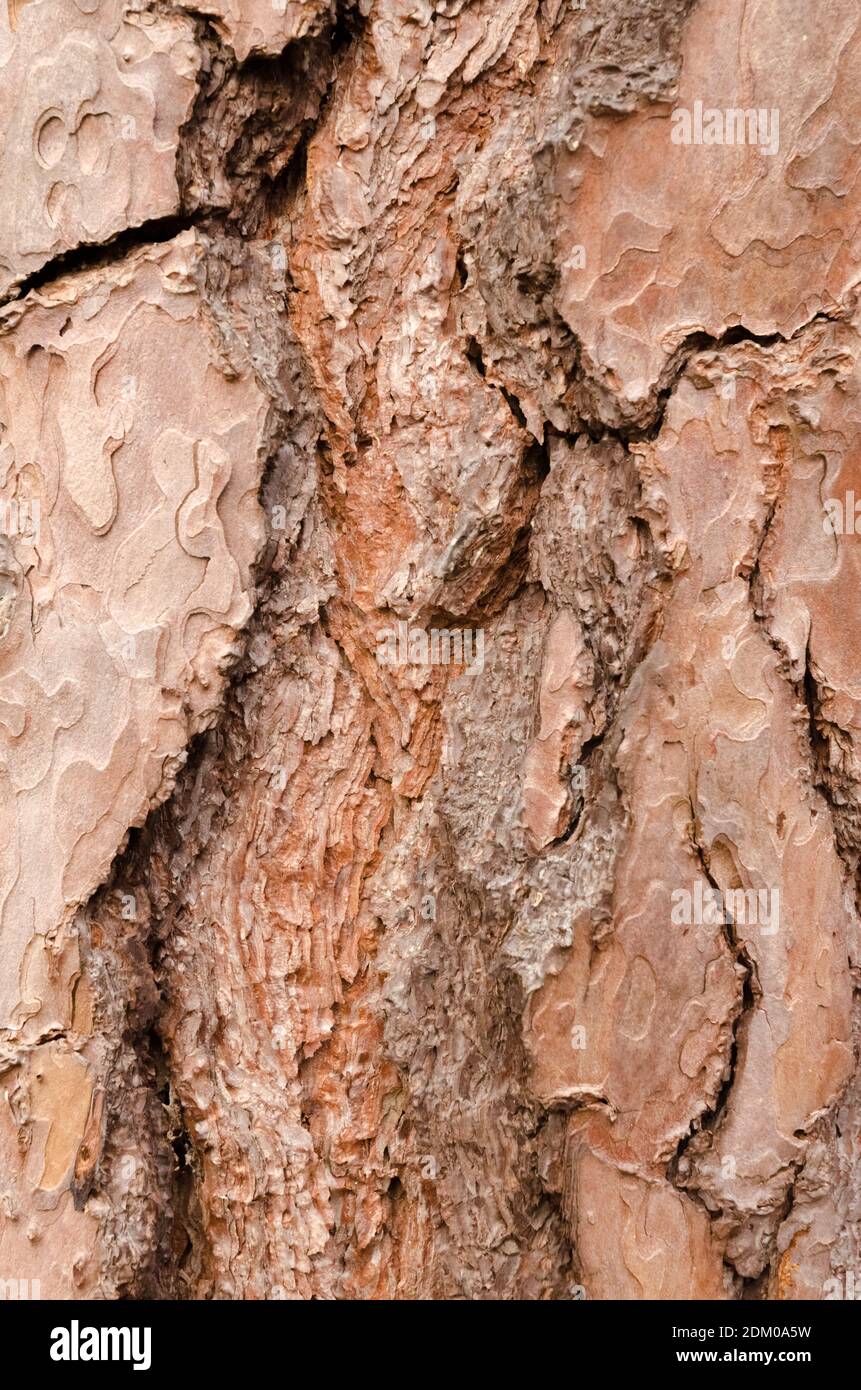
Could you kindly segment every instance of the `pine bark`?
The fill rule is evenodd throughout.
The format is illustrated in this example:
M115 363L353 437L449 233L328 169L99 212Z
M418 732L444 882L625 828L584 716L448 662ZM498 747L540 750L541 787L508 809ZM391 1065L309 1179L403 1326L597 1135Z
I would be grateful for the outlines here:
M861 539L859 225L861 16L854 1L646 0L194 0L11 0L0 14L0 531L0 1281L37 1281L42 1298L265 1299L829 1299L861 1284L861 1119L858 876L861 841Z

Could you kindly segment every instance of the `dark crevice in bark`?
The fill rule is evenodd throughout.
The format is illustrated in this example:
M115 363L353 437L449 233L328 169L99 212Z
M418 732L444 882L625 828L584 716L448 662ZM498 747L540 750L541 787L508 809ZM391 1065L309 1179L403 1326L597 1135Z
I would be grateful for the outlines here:
M683 1136L667 1169L667 1180L697 1201L711 1221L729 1215L705 1201L697 1186L686 1178L683 1171L689 1146L701 1135L715 1132L721 1121L735 1081L741 1036L762 995L755 962L738 936L737 926L726 908L722 925L726 941L736 960L745 972L741 1007L732 1024L732 1043L724 1081L712 1107L690 1126L688 1134ZM724 1255L724 1263L736 1287L736 1297L741 1300L757 1300L766 1298L777 1231L792 1211L797 1180L805 1165L803 1159L790 1163L791 1179L784 1194L780 1209L774 1213L774 1226L768 1237L768 1259L762 1273L754 1277L745 1276L738 1271L729 1256ZM691 802L691 844L696 853L703 873L725 907L724 894L711 872L708 852L702 844L697 829L695 810ZM805 1138L805 1132L797 1131L796 1138ZM743 1221L746 1214L740 1212L738 1220Z
M182 880L223 830L233 788L226 773L208 835L190 841L185 826L204 770L220 769L220 753L231 740L231 731L241 740L244 731L239 693L246 682L254 681L260 668L252 652L256 637L276 621L279 574L272 562L280 543L294 549L299 537L288 543L267 525L267 539L250 576L255 608L238 639L239 651L228 673L217 716L211 726L189 739L175 784L163 803L153 807L142 825L131 830L114 860L107 879L82 910L97 923L106 904L122 895L139 895L149 904L146 924L133 932L132 985L123 998L124 974L113 966L111 950L128 950L123 941L109 950L82 943L96 987L112 999L109 1028L121 1029L129 1065L138 1073L135 1095L144 1098L153 1123L152 1134L140 1134L144 1162L159 1173L157 1232L145 1264L134 1270L116 1296L155 1299L192 1298L202 1262L206 1260L206 1236L197 1193L204 1163L174 1080L176 1068L165 1020L170 1001L165 993L163 959L171 928L170 909L179 894ZM270 494L274 473L287 467L281 451L293 424L285 401L273 399L258 501L271 520ZM108 1069L109 1117L107 1146L110 1151L113 1130L123 1130L124 1089L112 1084ZM160 863L157 848L169 848L167 876L153 877L153 862ZM93 1191L110 1187L111 1175L107 1165ZM122 1229L122 1209L109 1218ZM282 482L276 496L289 493ZM205 286L203 300L213 308Z
M185 1120L182 1102L172 1082L170 1056L157 1016L145 1042L155 1068L156 1094L165 1116L165 1139L172 1154L171 1183L171 1222L165 1230L163 1242L155 1252L158 1263L170 1272L171 1296L180 1296L179 1280L188 1257L202 1238L200 1224L195 1215L195 1186L201 1175L201 1163ZM157 961L154 955L152 962L153 978L157 978Z
M861 811L857 808L861 795L861 786L841 764L852 744L851 735L823 715L820 684L815 673L808 632L802 674L796 679L792 670L792 658L784 642L771 631L769 602L761 570L762 557L774 523L778 516L781 498L778 491L771 501L758 541L748 579L753 615L757 626L777 655L781 671L794 693L805 718L811 783L827 805L833 829L834 843L852 885L857 909L861 910Z
M7 303L13 303L63 277L91 269L100 269L123 259L132 251L149 246L169 242L181 233L200 225L201 219L190 216L175 215L152 220L124 230L105 242L83 244L53 258L17 286Z
M803 674L795 686L801 707L806 713L808 738L810 747L813 783L828 805L834 829L835 845L853 885L856 907L861 912L861 785L841 763L847 756L852 744L852 736L824 715L822 707L822 691L816 675L808 638L805 654Z
M559 1301L578 1301L586 1296L582 1280L582 1271L577 1258L577 1253L571 1234L571 1224L566 1213L564 1193L547 1184L539 1173L537 1178L543 1201L549 1209L551 1222L559 1234L559 1244L560 1256L557 1267L557 1288L561 1290L555 1298ZM558 1123L559 1113L551 1108L541 1107L537 1124L526 1128L525 1135L529 1140L534 1140L538 1149L552 1144L552 1137L546 1132L554 1123ZM558 1138L557 1147L564 1149L564 1138Z
M717 1213L702 1197L696 1185L688 1181L684 1174L689 1146L698 1136L714 1133L720 1124L727 1107L736 1077L741 1036L762 996L756 965L738 934L737 925L727 907L724 893L711 871L709 851L702 842L696 811L692 799L689 804L691 814L689 840L701 870L713 893L718 894L722 912L721 928L728 948L737 964L743 971L741 1001L732 1022L731 1044L725 1064L722 1084L715 1098L690 1125L688 1133L681 1138L666 1171L667 1180L676 1188L685 1192L700 1204L712 1222ZM730 1264L733 1275L738 1278L737 1273Z
M815 673L808 631L800 679L793 676L791 655L783 641L771 632L768 599L760 563L778 513L781 497L778 490L771 501L759 537L748 579L753 615L758 627L777 655L781 672L792 689L804 718L811 785L823 800L828 810L836 852L843 864L846 878L853 890L856 910L861 909L861 818L858 809L861 786L838 765L843 749L851 749L851 737L823 716L820 684ZM792 1163L792 1180L787 1190L772 1239L772 1249L782 1226L792 1214L798 1181L804 1172L807 1155ZM795 1130L794 1138L807 1140L831 1121L837 1130L836 1116L855 1078L850 1077L831 1105L826 1116L820 1115L811 1127ZM759 1279L742 1281L742 1298L767 1298L773 1255ZM856 1042L855 1053L855 1077L861 1060ZM856 975L850 958L848 965L850 977ZM813 322L829 317L819 314Z
M527 424L526 417L516 396L504 386L500 386L499 389L514 417L520 426L526 430Z
M700 331L689 333L675 349L663 369L652 405L647 408L647 420L641 424L632 423L612 426L594 417L584 416L579 423L595 442L608 438L616 439L626 447L634 443L655 441L661 433L669 403L693 358L704 352L718 354L742 343L749 343L768 348L795 341L817 324L838 321L846 317L849 309L842 307L832 313L819 311L788 337L776 332L769 334L758 334L742 325L736 325L717 336ZM582 346L575 336L578 366L582 357Z
M169 1000L162 994L163 958L170 928L170 907L179 887L179 876L204 856L224 816L215 815L208 835L189 846L183 828L198 779L211 764L217 771L220 748L230 741L226 729L236 725L239 689L256 675L257 664L248 657L257 634L265 631L274 619L270 609L279 581L272 562L281 539L272 530L254 569L255 609L241 636L242 651L229 672L218 715L212 727L190 739L176 784L166 800L154 809L116 857L108 883L112 892L121 886L145 891L152 908L141 946L148 962L139 976L159 999L143 1030L126 1025L127 1042L148 1091L150 1112L162 1116L152 1137L163 1185L158 1197L161 1214L146 1264L134 1271L117 1296L155 1298L192 1297L206 1258L207 1237L198 1199L204 1164L174 1081L175 1067L164 1019ZM29 281L22 293L47 283L55 274L104 265L135 247L173 239L179 232L194 227L228 236L238 246L246 228L217 208L204 205L182 216L160 219L123 233L106 245L77 249L51 263ZM242 83L265 85L293 71L291 54L239 64L223 45L208 16L197 14L200 36L217 70L216 85L220 88L229 73L242 69ZM279 461L282 442L289 433L286 401L280 401L278 383L266 382L273 406L268 456L261 480L260 502L268 514L267 493ZM278 179L272 181L259 172L256 190L277 184L282 188L304 177L304 150L313 126L306 121ZM183 163L196 124L211 117L209 94L201 86L192 116L183 129L178 164L181 187ZM167 881L153 882L151 868L156 844L173 847L176 862ZM203 291L218 298L220 312L228 312L220 283ZM232 787L224 783L222 805L229 806ZM110 890L105 887L93 895L94 906ZM271 113L261 108L258 119L265 124ZM230 252L222 268L230 281ZM97 972L105 979L105 965ZM210 254L219 260L218 247Z
M520 428L528 431L527 419L517 395L500 381L487 378L486 367L480 344L473 336L468 336L464 352L465 358L481 379L487 382L501 395ZM539 448L544 448L544 441L535 441ZM546 468L549 472L549 463Z
M753 616L758 628L778 657L780 670L792 689L805 716L811 783L827 805L833 829L835 846L854 888L856 906L861 909L861 819L857 808L861 787L850 775L835 767L835 751L851 748L851 736L823 715L820 685L815 674L808 632L802 675L795 680L792 670L792 659L785 643L772 632L767 591L761 569L762 558L780 509L781 495L778 485L771 500L759 535L749 571L742 576L747 579Z
M157 1021L161 1001L154 971L150 921L141 892L140 830L135 829L113 863L110 875L77 916L82 964L91 984L97 1033L103 1038L98 1081L104 1092L104 1137L99 1157L87 1182L75 1191L76 1206L83 1209L92 1196L105 1206L103 1237L110 1255L105 1294L121 1299L174 1297L173 1265L158 1256L172 1242L177 1220L177 1195L168 1114L161 1093L165 1084L164 1056Z
M570 841L582 824L585 811L592 798L592 785L595 778L593 767L599 760L592 755L600 754L606 738L613 728L609 724L605 729L584 742L578 756L577 763L569 766L568 777L571 784L571 803L566 813L567 819L566 827L562 833L549 842L541 853L546 853L553 848ZM583 770L583 787L576 785L573 779L574 768ZM601 773L597 775L597 780L608 775L606 760L602 759Z
M533 520L543 484L548 475L550 466L546 445L535 442L528 445L523 455L521 471L521 482L526 494L526 515L522 524L515 533L510 549L503 565L499 567L472 607L477 620L494 618L520 594L529 581L529 555Z
M131 843L116 859L110 881L110 892L145 892L152 906L144 943L151 986L158 994L158 1003L147 1028L139 1034L129 1031L128 1038L162 1113L161 1140L170 1156L170 1189L164 1200L169 1219L151 1253L151 1268L171 1273L168 1285L143 1270L126 1297L180 1299L194 1295L179 1284L186 1264L194 1251L198 1266L205 1257L206 1235L197 1215L197 1186L203 1170L202 1159L184 1115L182 1102L173 1080L174 1064L164 1018L169 1002L165 994L162 956L170 940L170 909L181 880L205 854L212 838L223 831L222 816L214 816L209 837L189 846L182 829L198 778L211 758L212 749L222 741L222 729L231 716L231 694L247 673L242 658L235 666L215 725L190 740L182 770L168 799L153 809ZM174 849L176 861L166 882L153 883L151 869L156 844ZM256 613L244 634L246 652L253 635ZM224 785L223 806L229 805L230 786Z
M468 362L474 367L478 374L482 379L486 379L486 368L480 344L474 337L470 336L467 340L465 351L465 355Z
M360 20L351 12L339 12L335 24L296 38L276 54L251 54L241 63L209 17L197 14L198 41L203 57L197 95L191 115L181 129L177 160L177 176L183 208L221 215L226 232L244 237L270 236L284 216L284 209L303 185L307 144L321 125L340 70L340 60L360 30Z
M104 241L83 243L59 254L14 287L0 301L0 305L15 302L66 275L107 266L138 248L168 242L184 231L193 229L232 232L240 220L239 235L246 236L254 230L246 221L246 200L234 198L228 207L188 199L188 160L199 131L206 128L214 99L232 73L251 89L282 81L294 85L301 76L302 64L333 57L350 42L353 31L342 16L326 36L310 35L289 44L281 54L269 56L252 55L241 64L219 34L211 17L195 10L156 5L158 12L194 18L198 27L198 39L206 57L201 78L212 78L211 87L200 81L192 113L181 128L177 154L177 178L180 188L180 211L121 230ZM302 180L306 145L322 117L325 97L312 118L300 121L298 136L293 126L284 132L272 127L272 107L264 104L256 111L249 111L233 146L213 157L213 167L228 178L241 160L242 141L248 142L255 130L265 130L275 152L280 141L293 144L285 166L273 179L263 170L256 171L254 194L266 202L278 193ZM326 97L331 91L336 75L333 69L326 84Z
M816 784L831 804L832 811L836 810L826 776L830 752L828 740L822 732L822 720L819 687L813 673L810 648L809 636L805 651L804 670L799 689L807 714L809 739L814 769L818 773Z
M754 619L763 627L763 616L756 598L761 586L761 573L760 569L763 551L770 534L777 512L780 500L779 492L777 488L769 503L765 518L759 534L749 570L746 575L742 570L742 577L746 578L750 594ZM765 629L768 640L772 641L770 633Z

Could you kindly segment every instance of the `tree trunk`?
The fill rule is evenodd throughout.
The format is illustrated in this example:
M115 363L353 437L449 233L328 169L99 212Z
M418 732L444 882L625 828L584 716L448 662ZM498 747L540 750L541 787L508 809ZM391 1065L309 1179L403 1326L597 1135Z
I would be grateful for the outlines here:
M0 1281L37 1281L42 1298L763 1299L842 1297L861 1264L858 869L861 844L861 555L859 243L861 17L855 0L729 0L194 0L10 0L0 20L0 190L7 215L0 245L0 961Z

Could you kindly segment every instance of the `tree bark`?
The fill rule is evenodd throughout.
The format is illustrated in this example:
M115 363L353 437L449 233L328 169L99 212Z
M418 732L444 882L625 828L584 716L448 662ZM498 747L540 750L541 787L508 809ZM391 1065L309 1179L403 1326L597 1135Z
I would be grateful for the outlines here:
M60 1299L829 1299L861 1277L858 870L861 845L861 540L859 226L861 18L855 1L649 0L194 0L10 0L0 15L0 202L0 511L0 1278Z

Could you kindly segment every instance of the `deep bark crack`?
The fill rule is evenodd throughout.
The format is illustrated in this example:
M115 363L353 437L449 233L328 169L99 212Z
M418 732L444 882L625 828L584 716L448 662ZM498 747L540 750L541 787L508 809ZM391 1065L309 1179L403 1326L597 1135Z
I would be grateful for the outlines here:
M701 871L723 907L722 931L727 945L736 963L743 971L741 1001L731 1023L731 1043L724 1070L724 1079L713 1103L705 1106L698 1117L691 1122L689 1132L681 1139L667 1168L667 1180L678 1189L696 1197L712 1221L716 1214L701 1198L695 1187L679 1181L679 1173L690 1144L697 1135L713 1132L717 1129L728 1104L736 1076L740 1033L757 1007L762 991L755 964L737 931L736 924L726 906L725 894L712 874L709 853L701 839L696 811L692 798L689 803L691 813L689 843L697 858Z
M191 216L175 215L151 220L121 231L106 241L82 244L54 257L38 270L19 283L2 302L7 306L22 300L29 294L48 287L53 282L67 276L93 269L101 269L124 258L134 250L171 241L182 232L201 226L202 219Z

